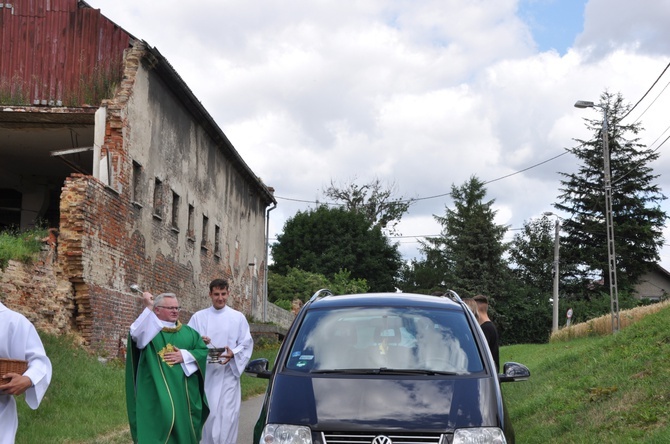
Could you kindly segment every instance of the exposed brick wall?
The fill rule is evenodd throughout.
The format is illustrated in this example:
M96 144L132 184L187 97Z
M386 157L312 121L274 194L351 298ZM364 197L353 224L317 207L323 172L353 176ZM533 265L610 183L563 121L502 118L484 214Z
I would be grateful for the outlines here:
M90 337L90 323L92 319L90 315L90 306L86 284L84 283L82 258L84 246L82 245L83 235L86 225L83 213L78 210L85 204L85 181L81 180L66 183L61 194L60 213L59 259L59 264L64 273L64 278L71 283L73 291L73 305L72 318L76 331L82 335L87 342Z
M124 356L129 325L134 321L143 308L140 298L136 297L131 297L126 293L116 291L92 285L89 289L89 296L91 301L92 313L96 322L91 326L91 338L90 349L98 354L112 356Z
M147 241L138 231L132 231L132 226L137 217L137 210L126 195L120 195L93 178L81 175L74 175L65 182L61 198L61 235L59 241L61 263L74 290L75 308L73 312L76 329L91 349L103 354L116 355L129 326L142 310L140 298L129 291L129 285L141 280L145 289L154 293L176 292L185 309L181 316L185 323L193 312L208 305L207 290L198 284L190 263L179 263L174 258L159 254L152 261L146 255L145 245ZM218 275L230 279L237 272L236 282L251 285L250 267L224 268L225 260L214 255L210 249L202 249L198 246L203 266L200 274L210 279ZM251 314L251 299L237 294L234 286L229 305L245 313ZM150 242L160 242L173 234L166 225L157 219Z

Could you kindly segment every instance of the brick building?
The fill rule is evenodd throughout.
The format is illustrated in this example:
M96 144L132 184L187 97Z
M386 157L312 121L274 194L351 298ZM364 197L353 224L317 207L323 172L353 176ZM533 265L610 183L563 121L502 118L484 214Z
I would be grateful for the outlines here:
M113 353L142 306L128 288L133 282L155 293L171 290L179 294L185 320L194 311L208 305L207 283L216 276L230 279L232 290L230 304L252 318L263 319L267 310L265 288L268 217L276 204L272 191L257 177L171 65L156 49L129 34L81 0L17 0L0 5L0 172L0 226L29 227L42 220L55 229L56 239L53 243L53 279L68 282L69 295L64 298L61 284L58 297L70 318L69 328L91 346ZM8 284L0 290L0 298L7 300L27 300L10 293L25 291ZM28 297L27 307L44 306L34 299L52 297L48 292ZM32 312L33 320L42 315Z

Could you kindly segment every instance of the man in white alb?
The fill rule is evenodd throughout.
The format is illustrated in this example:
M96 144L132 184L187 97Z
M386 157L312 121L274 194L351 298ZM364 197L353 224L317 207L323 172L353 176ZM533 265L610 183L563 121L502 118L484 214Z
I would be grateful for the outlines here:
M226 305L229 295L229 283L223 279L214 279L209 286L209 296L212 302L212 307L196 312L191 318L188 325L200 333L210 348L226 348L225 352L221 354L218 362L208 363L205 381L205 390L210 409L210 415L204 426L201 444L236 444L237 440L241 399L240 378L252 354L253 343L248 322L242 313Z
M31 322L20 313L10 310L0 302L0 358L23 360L28 361L28 369L21 375L14 373L8 373L0 377L10 379L7 383L0 383L0 444L13 444L18 426L18 420L15 397L25 392L25 400L31 409L37 409L49 386L52 374L52 366L37 332Z

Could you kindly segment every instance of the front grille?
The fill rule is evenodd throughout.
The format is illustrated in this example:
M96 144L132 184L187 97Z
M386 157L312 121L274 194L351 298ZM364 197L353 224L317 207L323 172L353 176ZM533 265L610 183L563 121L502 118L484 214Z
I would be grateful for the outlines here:
M362 433L334 432L322 432L323 444L371 444L375 437L382 435L388 437L393 444L445 444L448 442L445 435L438 433L403 432L375 433L370 432Z

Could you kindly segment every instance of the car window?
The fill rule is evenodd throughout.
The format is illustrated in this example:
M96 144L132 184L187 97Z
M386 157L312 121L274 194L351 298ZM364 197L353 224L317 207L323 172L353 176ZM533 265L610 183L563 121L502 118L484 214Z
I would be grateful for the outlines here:
M348 309L326 310L313 309L307 312L295 338L286 364L286 368L302 371L316 371L362 369L394 369L423 370L464 374L483 371L483 365L472 331L463 312L458 310L385 307L357 307Z

